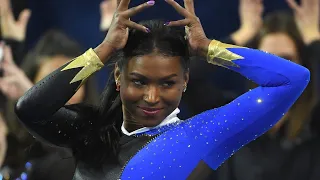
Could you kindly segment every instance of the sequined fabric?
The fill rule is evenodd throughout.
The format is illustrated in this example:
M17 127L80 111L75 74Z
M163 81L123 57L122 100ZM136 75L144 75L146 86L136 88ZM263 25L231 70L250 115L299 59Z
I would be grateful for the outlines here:
M117 175L114 179L130 180L143 179L157 180L162 179L178 179L199 180L199 174L208 174L211 169L216 169L224 161L240 148L270 129L285 113L302 93L309 81L310 72L306 68L271 54L252 49L231 47L226 49L232 53L236 54L243 58L239 60L230 60L237 66L229 66L225 64L229 69L237 72L259 84L259 87L244 94L229 104L219 108L207 111L184 121L171 124L142 133L136 136L151 138L149 142L143 142L141 148L133 148L136 150L130 152L130 157L126 163L122 164L123 170L119 171L119 167L112 173ZM24 96L20 98L16 106L16 112L19 118L36 138L42 139L59 146L74 148L80 144L85 146L90 139L84 135L89 131L94 129L94 124L97 117L92 117L97 114L95 108L75 106L65 106L66 102L72 97L81 82L70 83L75 76L81 71L81 67L62 71L68 64L58 69L42 80L29 90ZM89 177L83 176L87 179L93 179L98 176L90 175L90 168L82 168L76 171L81 171L80 175L86 174L86 169ZM106 172L102 171L94 173L105 177Z
M118 163L111 163L106 162L101 169L93 169L89 166L82 162L78 163L76 171L73 180L105 180L103 179L110 180L117 179L120 175L122 171L122 169L131 158L137 152L145 146L153 137L151 136L142 136L138 137L130 136L123 135L120 140L119 145L120 143L120 151L118 155Z
M308 84L310 77L309 71L303 67L286 60L270 54L256 50L243 48L230 48L228 50L245 58L244 59L232 61L239 67L227 67L240 73L260 85L259 87L248 92L239 97L231 103L219 108L202 113L181 123L177 123L172 125L148 132L147 134L154 134L162 132L163 133L137 153L129 162L125 168L120 178L121 180L136 179L188 179L190 174L201 162L205 162L210 168L215 169L219 167L223 162L244 145L260 136L274 125L292 105L300 95Z

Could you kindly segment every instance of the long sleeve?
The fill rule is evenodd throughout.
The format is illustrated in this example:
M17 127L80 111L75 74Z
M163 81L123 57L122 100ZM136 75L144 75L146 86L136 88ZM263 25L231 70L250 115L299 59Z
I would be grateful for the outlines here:
M272 127L284 114L293 104L301 94L309 82L310 76L309 70L297 64L273 55L257 50L238 47L217 42L218 46L209 49L209 57L211 57L211 50L214 57L220 57L208 62L226 67L242 75L258 84L258 87L240 96L230 103L222 107L206 111L187 120L152 130L145 134L152 135L159 134L132 158L125 167L120 179L198 179L209 174L212 169L217 169L221 164L224 161L240 148L264 133Z
M92 124L91 122L85 120L85 115L91 108L82 108L80 111L79 106L72 105L66 106L67 101L74 95L78 88L85 79L93 73L101 68L103 65L91 48L90 50L83 55L69 62L56 70L43 79L26 92L25 95L18 100L15 110L18 117L34 136L47 141L56 145L69 147L83 133L83 127Z
M191 144L195 145L198 149L202 149L200 153L203 155L203 159L211 168L216 169L224 161L240 148L264 133L272 127L289 109L301 94L309 82L310 76L309 70L297 64L273 55L257 50L246 48L239 48L234 47L226 49L242 58L234 60L230 63L232 66L226 66L230 69L237 72L258 84L258 87L242 95L230 103L222 107L204 112L190 119L185 125L186 132Z

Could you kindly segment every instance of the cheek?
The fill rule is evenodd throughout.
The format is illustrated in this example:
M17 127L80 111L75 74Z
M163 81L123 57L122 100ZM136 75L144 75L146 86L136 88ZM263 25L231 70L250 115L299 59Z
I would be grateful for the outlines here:
M120 96L123 103L123 104L127 104L127 102L133 103L138 101L143 98L143 91L138 89L131 86L127 86L124 85L120 86Z
M164 102L165 103L172 106L176 106L176 108L179 104L182 96L182 89L178 88L172 88L174 89L166 90L162 91L162 96L161 96Z

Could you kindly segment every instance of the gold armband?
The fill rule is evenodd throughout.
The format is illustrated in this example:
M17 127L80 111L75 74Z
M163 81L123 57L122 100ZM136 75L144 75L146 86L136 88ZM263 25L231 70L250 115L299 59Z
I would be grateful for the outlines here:
M216 40L212 40L210 44L209 43L207 58L207 62L212 64L228 68L228 66L235 67L239 67L238 65L233 62L233 60L241 59L245 59L243 57L228 50L227 48L243 48L243 47L227 44L221 42Z
M65 71L71 69L78 68L82 67L82 68L71 81L70 84L74 83L75 82L81 81L81 83L79 87L85 82L87 78L97 71L101 69L104 65L99 58L92 48L91 48L88 50L83 54L74 59L64 68L60 71Z

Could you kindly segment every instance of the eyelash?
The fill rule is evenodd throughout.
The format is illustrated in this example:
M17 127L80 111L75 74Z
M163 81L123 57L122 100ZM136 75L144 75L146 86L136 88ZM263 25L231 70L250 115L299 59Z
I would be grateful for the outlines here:
M135 79L134 79L131 81L135 84L133 85L140 86L146 85L145 84L143 81Z
M173 81L167 81L163 83L162 82L162 86L167 87L171 87L176 83Z
M132 82L133 82L135 86L140 87L146 85L146 83L145 82L141 80L133 79ZM172 87L175 83L174 81L166 81L162 83L161 86L168 88L168 87Z

